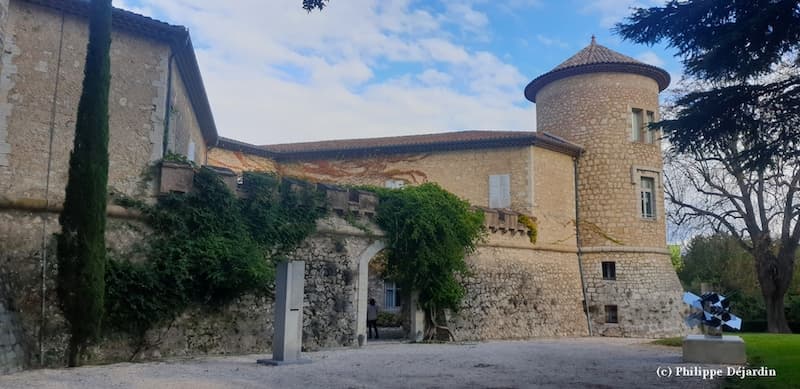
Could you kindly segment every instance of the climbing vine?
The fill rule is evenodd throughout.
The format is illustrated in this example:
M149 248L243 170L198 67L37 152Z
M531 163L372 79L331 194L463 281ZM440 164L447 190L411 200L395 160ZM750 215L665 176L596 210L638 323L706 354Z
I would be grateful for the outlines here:
M194 178L193 191L187 194L172 194L162 198L153 206L128 201L123 204L140 208L153 231L147 239L147 261L137 263L128 261L109 260L107 268L105 329L131 333L137 341L143 342L145 333L156 325L170 321L191 305L218 306L247 293L266 293L274 278L274 262L293 250L314 230L316 219L324 214L322 198L316 190L306 184L266 174L246 173L243 178L243 198L237 198L215 173L201 168Z
M403 290L419 292L419 303L426 313L426 331L429 338L436 336L439 330L450 331L438 321L444 309L457 310L466 291L459 281L459 276L469 275L465 256L472 253L483 234L483 213L478 210L472 210L467 202L450 193L433 183L426 184L395 190L376 188L371 189L379 194L381 200L377 210L376 223L386 232L387 248L387 273Z

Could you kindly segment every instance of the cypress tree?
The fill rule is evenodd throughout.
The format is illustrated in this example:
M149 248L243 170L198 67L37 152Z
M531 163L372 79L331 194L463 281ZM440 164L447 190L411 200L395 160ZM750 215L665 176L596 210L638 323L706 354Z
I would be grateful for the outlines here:
M106 223L106 212L108 169L108 105L110 74L111 10L111 0L92 0L90 7L89 39L84 72L83 88L78 108L73 149L70 156L69 174L63 211L60 215L61 232L58 237L58 263L57 290L60 304L70 331L70 338L67 353L68 367L76 366L86 344L98 334L103 313L105 282L104 278L106 255L104 235Z

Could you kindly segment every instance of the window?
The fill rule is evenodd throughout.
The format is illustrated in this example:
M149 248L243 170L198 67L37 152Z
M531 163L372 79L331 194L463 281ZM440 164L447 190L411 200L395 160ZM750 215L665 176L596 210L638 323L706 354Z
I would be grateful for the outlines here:
M641 109L633 108L631 111L631 140L634 142L642 142L642 138L643 116L643 112Z
M189 142L187 153L187 159L190 161L195 162L195 144L191 139Z
M651 123L655 122L654 116L654 112L650 111L646 111L646 121L644 130L645 134L645 142L650 144L654 143L656 135L656 131L652 130L648 127Z
M500 175L489 175L489 208L508 208L511 206L510 185L510 174L504 174Z
M384 287L385 293L384 308L391 308L400 307L401 304L399 292L399 289L393 281L384 280Z
M605 305L606 324L607 323L618 323L618 310L616 305Z
M399 189L404 187L405 185L405 181L401 180L391 179L385 181L385 186L386 188L395 189Z
M651 131L648 126L651 123L655 121L655 115L653 111L643 111L642 109L632 108L631 111L631 141L651 144L654 143L656 136L655 131Z
M616 275L615 262L611 261L607 262L602 262L602 275L604 280L616 280Z
M651 219L655 218L655 199L654 195L655 181L653 177L641 177L640 180L641 213L641 217Z

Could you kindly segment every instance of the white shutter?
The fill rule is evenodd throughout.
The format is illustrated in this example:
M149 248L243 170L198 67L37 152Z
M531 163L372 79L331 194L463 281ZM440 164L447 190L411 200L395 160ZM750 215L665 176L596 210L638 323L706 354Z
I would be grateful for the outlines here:
M190 161L195 162L195 144L191 139L189 142L187 153L187 159Z
M505 174L501 175L489 175L489 208L509 208L511 204L510 187L510 174Z

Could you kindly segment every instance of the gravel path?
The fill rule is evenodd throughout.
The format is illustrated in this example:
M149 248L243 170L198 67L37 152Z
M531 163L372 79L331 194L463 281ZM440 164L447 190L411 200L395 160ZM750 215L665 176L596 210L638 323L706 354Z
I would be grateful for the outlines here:
M362 349L339 349L303 354L313 360L311 364L274 367L256 365L255 360L265 355L195 358L149 363L129 363L68 369L53 369L29 371L0 377L0 388L176 388L199 389L236 388L529 388L710 388L721 382L682 377L658 378L656 368L681 366L680 349L651 345L648 340L611 338L561 338L524 341L500 341L470 344L424 344L374 343Z

